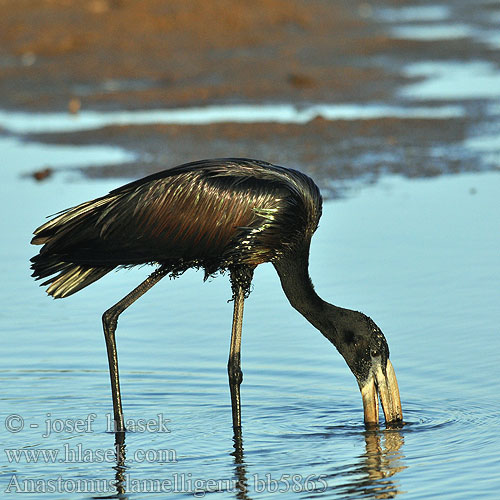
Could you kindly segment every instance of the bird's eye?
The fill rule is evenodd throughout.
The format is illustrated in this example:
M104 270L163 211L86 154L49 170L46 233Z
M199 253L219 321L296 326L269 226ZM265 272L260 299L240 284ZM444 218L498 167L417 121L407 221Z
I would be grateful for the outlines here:
M370 353L372 357L376 357L380 356L380 351L377 349L372 349Z

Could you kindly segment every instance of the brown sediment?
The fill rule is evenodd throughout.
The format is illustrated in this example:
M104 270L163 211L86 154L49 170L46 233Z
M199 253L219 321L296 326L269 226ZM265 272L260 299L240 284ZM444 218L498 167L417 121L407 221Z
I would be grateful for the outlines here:
M219 104L284 102L299 105L317 102L338 103L398 103L397 88L411 80L401 72L404 64L412 61L476 59L497 61L498 52L487 46L458 39L433 41L395 39L374 13L378 7L413 5L411 1L360 2L321 0L219 0L212 2L201 0L90 0L83 2L74 0L0 0L0 108L76 113L90 110L155 109ZM137 160L128 164L82 169L87 175L135 177L194 159L227 156L248 156L302 169L315 177L324 188L336 191L333 183L352 178L376 179L383 171L418 177L485 167L480 160L462 146L475 119L474 115L445 119L384 118L369 120L328 120L318 118L305 124L254 123L244 124L113 126L91 131L26 136L28 140L76 144L113 144L137 153ZM454 15L468 16L472 8L465 0L454 0Z
M465 120L415 119L390 118L366 120L341 120L333 121L317 118L305 124L259 123L219 123L198 126L188 125L111 126L96 130L62 134L43 134L31 135L30 139L36 141L85 145L96 144L110 144L135 151L139 158L131 163L84 168L82 172L91 177L138 177L185 162L203 158L231 156L259 158L305 171L314 177L324 190L331 196L337 194L332 179L338 182L361 177L369 181L375 180L383 173L391 173L409 176L434 176L453 169L466 170L471 168L469 157L457 158L453 164L451 158L436 155L435 148L453 144L463 140L467 125Z
M289 101L372 99L386 97L402 77L381 70L360 56L371 52L369 48L375 38L368 23L360 17L350 2L279 0L218 0L212 3L201 0L92 0L84 2L73 0L19 0L2 6L3 27L0 31L0 56L6 63L0 65L0 104L4 107L23 107L43 109L66 108L71 99L80 98L83 107L114 108L139 108L164 107L222 101L279 99Z

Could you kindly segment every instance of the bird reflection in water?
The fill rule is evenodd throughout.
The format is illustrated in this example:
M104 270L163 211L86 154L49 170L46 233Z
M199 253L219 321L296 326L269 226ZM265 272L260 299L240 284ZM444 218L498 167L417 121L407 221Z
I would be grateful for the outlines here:
M235 497L239 500L249 500L248 491L249 490L248 475L244 458L243 440L241 430L235 432L233 439L234 452L230 453L234 458L234 476L236 488Z
M383 431L368 429L364 432L365 452L359 456L358 462L347 470L334 475L335 481L338 485L338 475L349 476L349 482L331 487L335 491L351 498L369 498L384 499L393 498L404 492L399 490L398 481L394 478L397 474L408 467L404 462L405 457L402 451L404 443L404 438L400 429L387 429Z
M405 456L402 451L404 443L404 438L400 428L388 428L381 431L372 426L364 431L365 451L358 457L358 461L352 466L331 474L320 474L325 482L318 487L318 491L312 490L308 492L312 495L324 493L327 497L329 492L335 496L339 494L353 498L365 498L386 499L393 498L404 492L398 489L398 481L394 478L398 473L408 468L404 463ZM230 453L234 468L234 472L232 480L232 492L237 500L251 500L252 486L249 477L257 472L247 469L251 467L245 461L242 433L241 429L233 435L233 449ZM114 468L114 482L116 490L116 496L123 500L128 498L126 490L126 475L127 471L126 456L125 434L121 432L115 433L116 464ZM115 494L104 497L93 498L115 498ZM341 481L347 477L347 482Z
M121 432L115 432L115 446L116 462L116 466L114 466L115 473L114 482L117 494L121 498L129 498L123 496L126 492L126 477L125 479L126 467L125 463L126 461L126 455L125 434Z
M232 490L238 500L251 500L248 495L249 485L244 457L243 441L241 429L233 435L233 450L230 454L234 463L234 477L230 484L233 485ZM115 447L116 465L113 466L114 472L114 481L112 481L116 490L116 495L98 496L92 497L96 499L113 498L119 498L123 500L128 498L126 488L127 484L127 480L126 476L128 467L126 461L126 454L125 433L121 432L115 432ZM201 490L200 495L209 492ZM153 485L155 481L154 478L150 478Z

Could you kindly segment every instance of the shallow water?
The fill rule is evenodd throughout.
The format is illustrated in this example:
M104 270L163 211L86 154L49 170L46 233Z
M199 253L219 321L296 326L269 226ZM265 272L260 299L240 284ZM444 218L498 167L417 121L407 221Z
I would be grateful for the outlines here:
M500 47L500 35L498 29L498 24L500 17L498 0L479 0L473 4L462 2L449 3L449 5L425 5L397 8L383 8L375 10L375 17L378 21L390 24L390 32L393 37L410 40L442 41L449 40L464 40L469 44L479 43L496 50Z
M330 120L367 120L379 118L420 118L435 119L458 118L464 116L464 110L458 106L393 106L380 103L362 104L332 104L325 103L299 107L291 104L249 104L213 105L202 107L132 111L113 111L107 112L83 111L74 116L64 112L35 114L23 112L0 111L0 127L12 133L53 133L89 130L112 125L143 125L154 124L201 125L226 122L241 123L270 122L303 124L318 117Z
M401 65L403 72L417 80L400 88L393 103L329 103L298 107L288 103L125 112L35 115L0 111L1 142L3 216L2 220L0 337L2 342L0 435L2 442L0 465L1 492L23 492L23 498L153 498L203 496L209 493L212 498L264 498L294 491L301 498L390 498L497 499L500 486L500 404L497 393L500 340L498 321L498 284L500 280L500 209L499 70L490 60L456 60L451 53L449 60L422 60ZM113 273L67 300L53 301L31 279L27 261L37 250L29 245L30 234L47 215L109 191L122 182L85 180L70 168L41 184L21 175L45 167L73 167L132 161L134 156L120 149L98 146L60 146L21 142L16 134L94 129L105 125L161 123L198 124L219 121L278 121L301 124L315 117L354 120L384 117L474 118L457 148L498 171L411 181L389 176L371 188L351 183L348 199L325 202L324 213L311 250L311 275L320 295L333 303L367 312L381 327L387 336L400 387L406 425L400 429L366 429L362 422L362 404L355 380L337 351L287 303L272 265L262 265L256 272L253 291L245 306L242 355L243 443L234 443L226 369L232 309L228 279L223 276L204 283L200 272L188 272L176 281L163 280L122 316L117 334L124 408L128 428L125 463L117 465L108 421L112 405L100 314L148 275L148 267ZM498 48L498 11L485 20L475 15L456 24L454 6L436 4L372 11L395 38L468 41ZM436 147L435 156L448 156L450 152Z
M353 376L336 350L286 302L272 265L262 265L256 272L253 291L246 304L242 352L243 446L234 448L226 367L232 311L229 282L225 276L203 283L201 273L189 272L174 282L165 279L122 316L117 333L125 414L130 428L150 419L150 431L127 433L125 467L117 467L112 450L114 438L106 429L111 403L105 350L100 321L101 314L147 275L148 268L113 273L70 299L51 301L29 276L28 261L36 249L28 244L31 231L43 221L44 216L115 188L116 181L88 182L77 176L37 184L19 174L41 166L41 158L52 165L124 161L125 152L99 147L61 147L21 143L16 138L0 138L5 167L2 185L3 217L2 274L2 414L2 488L14 492L32 488L23 498L38 498L44 489L51 493L44 497L71 498L110 498L118 480L125 493L121 498L163 497L173 491L173 498L209 494L213 497L262 498L282 492L298 491L299 497L356 498L495 498L500 484L499 400L496 396L500 346L498 319L498 284L500 280L499 172L409 181L390 176L376 186L353 191L350 199L325 203L324 214L311 249L311 275L319 294L332 302L369 313L385 332L398 378L406 423L402 429L366 430L362 422L361 399Z

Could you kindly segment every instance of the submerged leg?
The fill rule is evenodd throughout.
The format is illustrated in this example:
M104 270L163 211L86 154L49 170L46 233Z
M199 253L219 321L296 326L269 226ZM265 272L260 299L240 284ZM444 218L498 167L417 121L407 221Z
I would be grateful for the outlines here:
M253 269L247 268L231 271L231 279L233 294L234 307L230 348L228 364L228 371L232 408L232 413L233 429L237 435L241 428L241 411L240 386L243 379L243 375L241 369L241 362L240 353L244 302L245 298L248 293L253 274Z
M146 292L168 273L167 268L161 267L156 270L145 280L116 304L103 313L102 319L108 357L113 404L115 432L121 432L125 431L121 399L119 380L117 352L115 338L115 332L119 315L128 307Z

